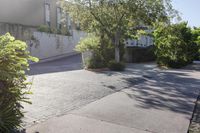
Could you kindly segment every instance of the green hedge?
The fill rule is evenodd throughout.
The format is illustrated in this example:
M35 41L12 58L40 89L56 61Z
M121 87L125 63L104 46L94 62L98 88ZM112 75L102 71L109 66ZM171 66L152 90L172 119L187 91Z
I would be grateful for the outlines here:
M154 32L155 47L155 51L157 59L158 64L161 66L165 66L175 68L179 68L185 66L190 63L194 60L196 55L198 52L198 48L197 44L193 42L191 28L187 26L187 23L184 23L183 21L183 23L167 25L168 24L164 24L158 25Z
M198 51L195 55L195 60L200 60L200 26L199 28L195 27L196 28L192 29L192 34L193 42L197 45L198 49Z
M30 103L26 95L31 93L26 89L28 84L26 81L25 71L28 70L29 66L28 61L38 61L38 59L30 56L28 50L27 52L27 47L26 43L21 41L17 40L8 33L6 35L0 36L0 132L5 133L10 133L11 131L16 129L20 127L22 122L21 118L23 117L22 107L21 102L26 102Z

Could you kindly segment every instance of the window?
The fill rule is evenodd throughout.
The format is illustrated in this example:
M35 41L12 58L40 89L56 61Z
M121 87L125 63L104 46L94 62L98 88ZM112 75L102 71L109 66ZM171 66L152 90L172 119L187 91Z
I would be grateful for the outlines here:
M61 23L62 11L60 7L58 7L57 10L57 29L61 29Z
M50 22L50 4L46 3L45 4L45 22L50 28L51 23Z

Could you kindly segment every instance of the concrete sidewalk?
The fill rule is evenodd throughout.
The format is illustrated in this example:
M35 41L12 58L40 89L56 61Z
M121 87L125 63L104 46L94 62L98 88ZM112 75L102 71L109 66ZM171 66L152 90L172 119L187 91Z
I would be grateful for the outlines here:
M69 115L64 116L50 120L44 123L31 128L27 130L27 133L38 133L36 132L43 133L149 133L144 131L132 128L130 128L120 125L113 124L108 122L100 121L102 120L97 120L85 117L74 115L69 114Z
M51 119L43 123L39 124L27 129L27 133L33 133L37 132L42 133L149 133L149 132L142 129L138 129L137 127L130 126L126 126L130 124L131 124L129 120L133 118L132 114L133 114L131 107L132 102L128 101L130 100L129 98L125 99L122 99L124 94L123 92L120 92L116 93L101 99L88 105L81 109L70 113L70 114L63 116ZM125 118L126 119L128 120L124 123L116 122L119 121L123 122ZM114 115L121 115L122 112L124 114L123 115L119 117Z
M183 114L172 111L156 109L147 109L138 107L138 102L135 100L133 100L133 89L127 89L122 91L121 91L108 96L90 104L78 110L74 111L67 115L47 120L46 122L39 124L27 129L27 133L33 133L37 132L42 133L186 133L190 122L189 116L190 118L191 114Z

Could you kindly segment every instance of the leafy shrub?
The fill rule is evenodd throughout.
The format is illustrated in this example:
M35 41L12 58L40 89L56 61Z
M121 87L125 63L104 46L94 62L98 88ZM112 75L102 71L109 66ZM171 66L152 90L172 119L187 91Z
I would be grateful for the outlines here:
M87 58L86 61L86 65L85 63L86 66L84 67L91 69L102 68L106 67L106 65L99 56L94 56L90 58Z
M92 56L88 58L87 58L85 62L86 62L85 67L88 68L94 69L95 68L100 68L105 67L105 63L103 58L101 54L100 42L100 38L93 35L91 35L87 36L88 37L82 39L76 47L76 51L81 52L85 52L90 51L92 54Z
M6 35L0 36L0 89L0 132L7 133L11 132L12 130L20 127L21 123L21 119L23 116L23 112L21 111L22 107L21 102L25 102L30 103L27 98L26 95L31 93L27 90L26 89L28 84L26 81L25 71L28 70L29 65L27 61L38 61L38 59L30 56L28 50L27 52L27 47L26 43L21 41L17 40L8 33Z
M200 60L200 28L195 28L192 30L193 40L193 41L197 46L198 51L195 56L195 60Z
M113 60L109 62L108 66L110 70L117 71L124 71L125 67L125 64L122 62L117 62L114 60Z
M154 32L155 50L155 52L157 59L158 64L162 66L164 65L165 66L175 68L179 68L184 66L192 62L194 59L198 49L197 50L197 46L192 40L192 35L191 30L188 26L187 28L187 23L183 23L185 22L182 23L169 25L162 24L158 26Z
M67 36L71 36L71 33L65 28L59 29L51 28L49 33L62 35Z
M49 26L45 25L40 25L37 30L41 32L51 33L51 30Z
M50 28L49 31L49 33L56 34L57 34L58 30L55 28Z
M100 47L100 38L95 36L96 35L90 35L86 37L80 40L80 41L76 47L76 49L75 47L76 51L80 52L84 52L88 51L97 52L97 54Z
M100 68L108 67L110 61L114 59L115 55L115 51L114 46L113 46L111 41L105 35L100 37L91 34L85 38L81 39L81 40L77 46L76 47L76 51L84 53L84 52L88 52L88 51L92 53L92 55L89 59L88 57L85 65L86 68L93 68L91 69ZM123 50L120 50L121 59L123 56ZM124 46L122 45L119 47L122 49L124 49Z
M71 34L67 29L67 28L58 29L54 28L50 28L49 26L45 25L41 25L36 29L40 32L44 32L47 33L58 34L67 36L71 36Z

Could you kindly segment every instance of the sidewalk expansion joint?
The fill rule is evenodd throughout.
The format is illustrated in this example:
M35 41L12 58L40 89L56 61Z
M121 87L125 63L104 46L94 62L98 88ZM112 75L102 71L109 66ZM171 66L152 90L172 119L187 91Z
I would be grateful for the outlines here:
M117 123L113 123L113 122L100 119L98 119L88 116L83 116L76 113L70 113L67 115L72 115L84 118L86 118L98 121L108 123L114 125L123 127L127 128L134 129L147 132L150 133L159 133L157 132L151 131L147 129L145 130L140 128L134 127L130 127Z

